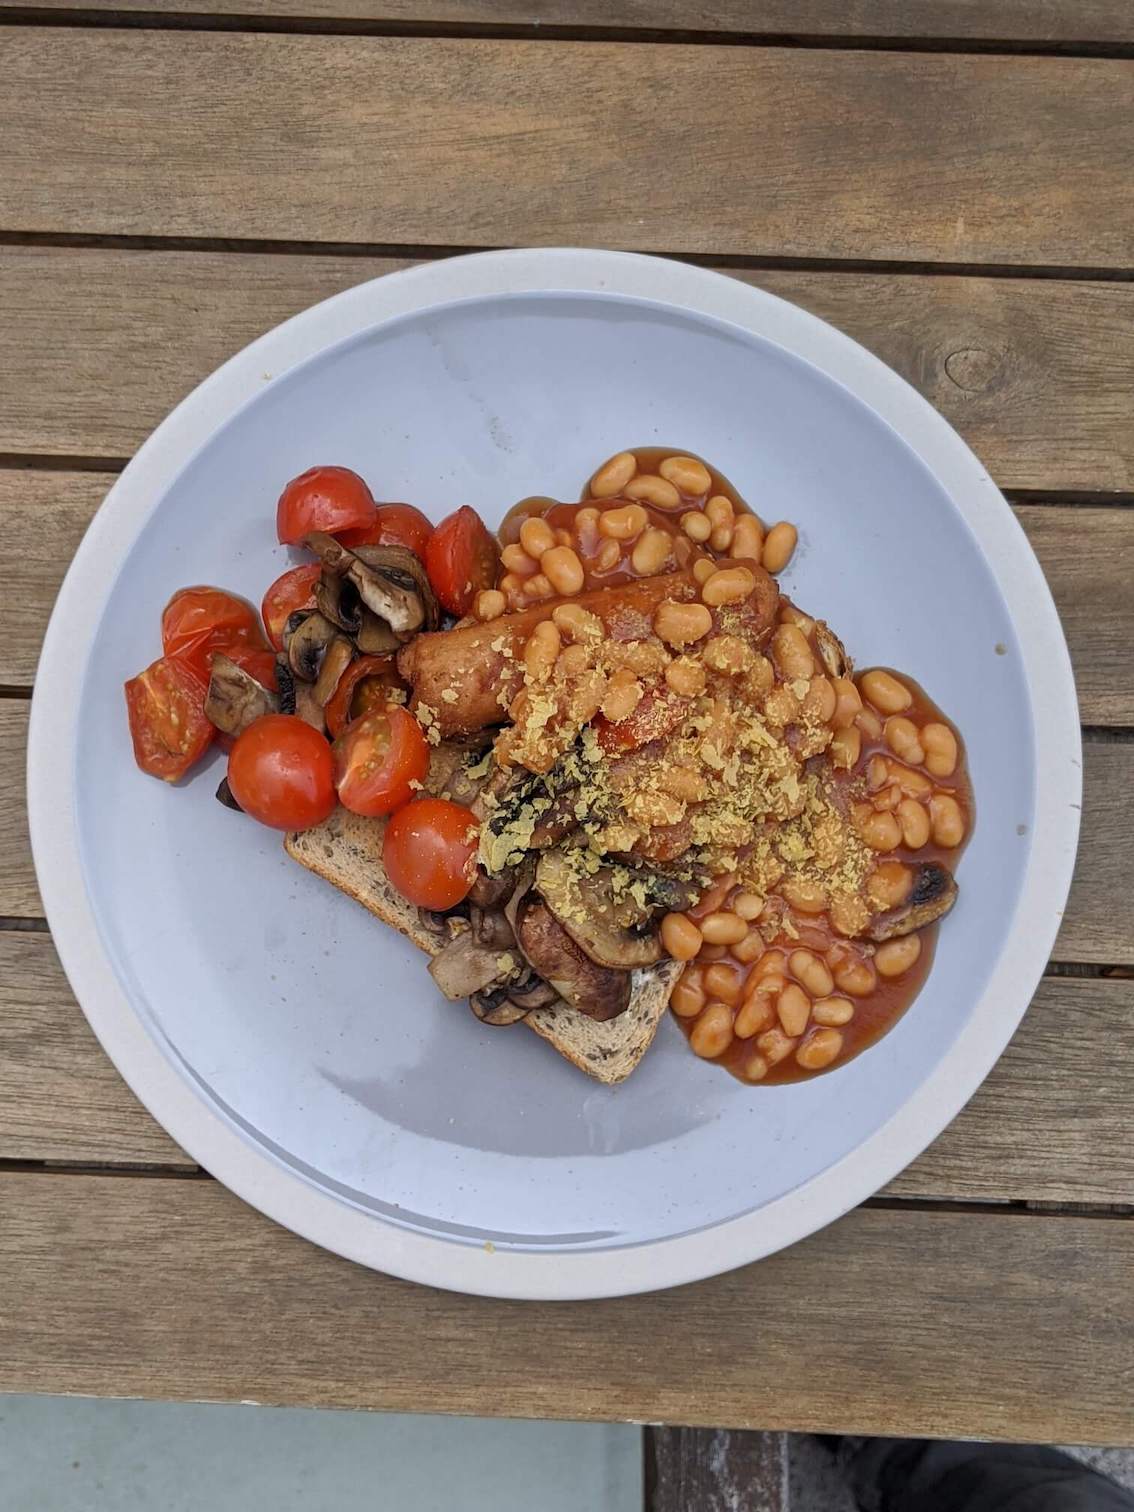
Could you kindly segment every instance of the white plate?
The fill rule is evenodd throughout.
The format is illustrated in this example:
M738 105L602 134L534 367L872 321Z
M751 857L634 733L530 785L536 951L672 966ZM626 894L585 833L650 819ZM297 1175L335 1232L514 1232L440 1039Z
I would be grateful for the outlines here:
M737 281L672 262L596 251L541 249L452 259L376 280L313 308L254 343L204 383L160 426L111 490L67 574L44 645L30 725L29 800L38 879L64 967L97 1035L134 1091L194 1159L265 1214L342 1255L420 1282L496 1296L575 1299L659 1288L720 1272L795 1242L879 1189L936 1136L982 1081L1018 1023L1050 952L1071 877L1080 802L1080 744L1072 676L1060 627L1039 567L1004 501L961 440L910 387L856 344L806 313ZM796 600L830 618L859 662L896 663L925 685L967 737L979 820L930 979L913 1008L879 1045L838 1071L796 1086L750 1090L692 1055L671 1020L630 1082L608 1090L582 1077L527 1030L493 1031L435 996L419 955L281 852L277 837L215 804L216 763L176 791L141 775L132 762L120 684L159 653L159 611L177 586L211 580L257 599L287 560L274 542L273 505L284 481L317 461L356 467L381 497L410 499L435 517L466 501L494 522L514 499L536 491L572 498L595 463L619 447L658 442L692 450L714 461L762 515L798 521L802 545L785 581Z

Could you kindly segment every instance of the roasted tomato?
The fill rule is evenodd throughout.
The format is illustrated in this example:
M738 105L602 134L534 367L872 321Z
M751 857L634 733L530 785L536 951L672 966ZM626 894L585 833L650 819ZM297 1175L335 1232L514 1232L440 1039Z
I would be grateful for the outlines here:
M324 709L326 724L332 738L337 738L352 720L386 707L395 691L406 691L406 685L397 672L395 656L359 656L348 666Z
M498 545L474 510L468 506L462 506L439 524L433 532L426 547L425 563L430 581L439 600L446 610L459 617L468 613L476 594L495 585L499 556Z
M421 727L413 716L400 705L388 704L382 711L370 713L352 722L335 744L336 780L339 798L345 807L360 815L373 816L388 814L408 801L420 787L428 771L429 752Z
M294 715L268 714L254 721L235 741L228 762L228 782L233 796L244 811L265 825L284 830L305 830L327 818L335 807L334 760L330 746L322 734Z
M334 534L342 531L367 529L375 523L376 506L369 487L361 477L349 469L337 466L318 466L310 469L288 483L280 497L277 507L277 535L281 544L294 544L314 530Z
M262 617L271 644L277 650L283 650L283 634L289 616L297 610L315 608L314 587L320 576L322 566L318 563L296 566L282 574L268 589L262 604Z
M251 604L239 597L224 590L206 586L196 586L179 590L168 602L162 616L162 643L165 656L175 658L191 667L201 681L207 684L213 652L223 651L231 655L234 647L264 650L266 646L259 618Z
M689 702L660 687L647 689L633 712L624 720L613 722L600 715L595 718L593 724L599 745L610 756L634 750L652 741L665 738L681 725L689 713Z
M214 738L214 728L204 714L205 686L189 665L175 658L163 657L125 684L129 723L136 761L143 771L172 783L181 778L206 751Z
M377 505L377 520L366 529L341 532L338 537L344 546L351 548L362 545L403 545L424 560L426 548L433 531L432 522L416 507L400 502Z
M276 658L272 651L265 649L238 645L228 648L224 653L246 672L264 687L274 692L278 690Z
M432 910L444 910L455 906L468 894L475 878L478 841L478 824L470 809L444 799L422 798L399 809L387 823L383 844L383 860L390 881L412 904Z

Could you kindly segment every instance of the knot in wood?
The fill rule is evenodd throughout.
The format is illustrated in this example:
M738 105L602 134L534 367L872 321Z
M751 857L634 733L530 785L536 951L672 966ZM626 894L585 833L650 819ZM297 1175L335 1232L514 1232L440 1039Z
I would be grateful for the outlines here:
M1003 353L980 347L966 347L950 353L944 361L945 372L955 386L967 393L978 393L992 387L1001 374L1003 367Z

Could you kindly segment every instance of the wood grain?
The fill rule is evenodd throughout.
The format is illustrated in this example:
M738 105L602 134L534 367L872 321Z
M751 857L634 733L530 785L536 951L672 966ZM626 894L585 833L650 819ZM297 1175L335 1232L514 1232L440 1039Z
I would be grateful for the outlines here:
M723 1429L646 1427L644 1443L645 1477L645 1512L741 1512L786 1512L790 1504L788 1490L788 1446L786 1434Z
M799 304L852 335L904 375L963 433L1001 487L1099 492L1134 489L1134 441L1130 397L1134 358L1134 285L1075 281L725 269L731 274ZM0 249L0 307L6 311L5 361L0 367L0 453L127 457L181 397L234 352L281 321L325 297L408 264L392 260L353 257L21 248Z
M1063 1202L1101 1206L1134 1205L1134 1149L1125 1132L1125 1109L1134 1105L1134 1062L1113 1053L1116 1028L1134 1014L1134 982L1050 977L1043 982L1020 1030L994 1071L966 1109L929 1150L887 1188L888 1195L930 1200ZM0 932L0 1159L41 1159L84 1164L111 1163L193 1168L193 1162L166 1136L128 1090L98 1046L69 990L48 936Z
M5 29L0 104L0 228L12 230L260 238L414 245L587 244L686 252L1126 268L1134 251L1134 198L1125 192L1134 163L1134 62L1116 60L604 43L490 41L17 27Z
M133 1395L537 1417L678 1422L683 1424L1121 1443L1134 1439L1129 1373L1134 1347L1127 1290L1134 1261L1134 1222L860 1209L824 1232L757 1265L671 1293L572 1306L493 1302L438 1292L365 1271L294 1238L209 1181L0 1173L0 1390ZM493 1263L472 1251L469 1267Z
M716 4L692 6L680 0L238 0L124 0L87 0L83 10L129 13L189 12L198 16L239 14L246 18L272 19L305 18L414 26L526 26L694 31L762 36L845 38L962 39L1048 43L1126 43L1134 41L1134 17L1126 0L716 0ZM38 9L75 9L75 0L36 0ZM0 0L0 10L22 6L24 0Z

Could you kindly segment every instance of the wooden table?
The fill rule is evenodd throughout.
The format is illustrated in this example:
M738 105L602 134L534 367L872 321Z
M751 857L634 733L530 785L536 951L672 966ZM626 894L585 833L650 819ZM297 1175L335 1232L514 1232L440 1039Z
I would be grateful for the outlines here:
M1134 655L1134 6L1120 0L647 0L119 0L116 7L0 5L0 263L0 1265L0 1388L742 1426L1134 1443L1134 1139ZM37 651L59 578L112 477L170 406L225 357L296 309L416 258L523 243L580 243L654 250L711 264L819 312L904 373L962 431L1006 492L1050 579L1076 660L1085 735L1086 806L1080 867L1052 964L1022 1028L985 1086L943 1137L884 1193L824 1232L762 1264L669 1294L567 1307L506 1304L441 1294L354 1268L273 1226L196 1168L136 1104L94 1042L60 972L35 888L23 804L24 736Z

